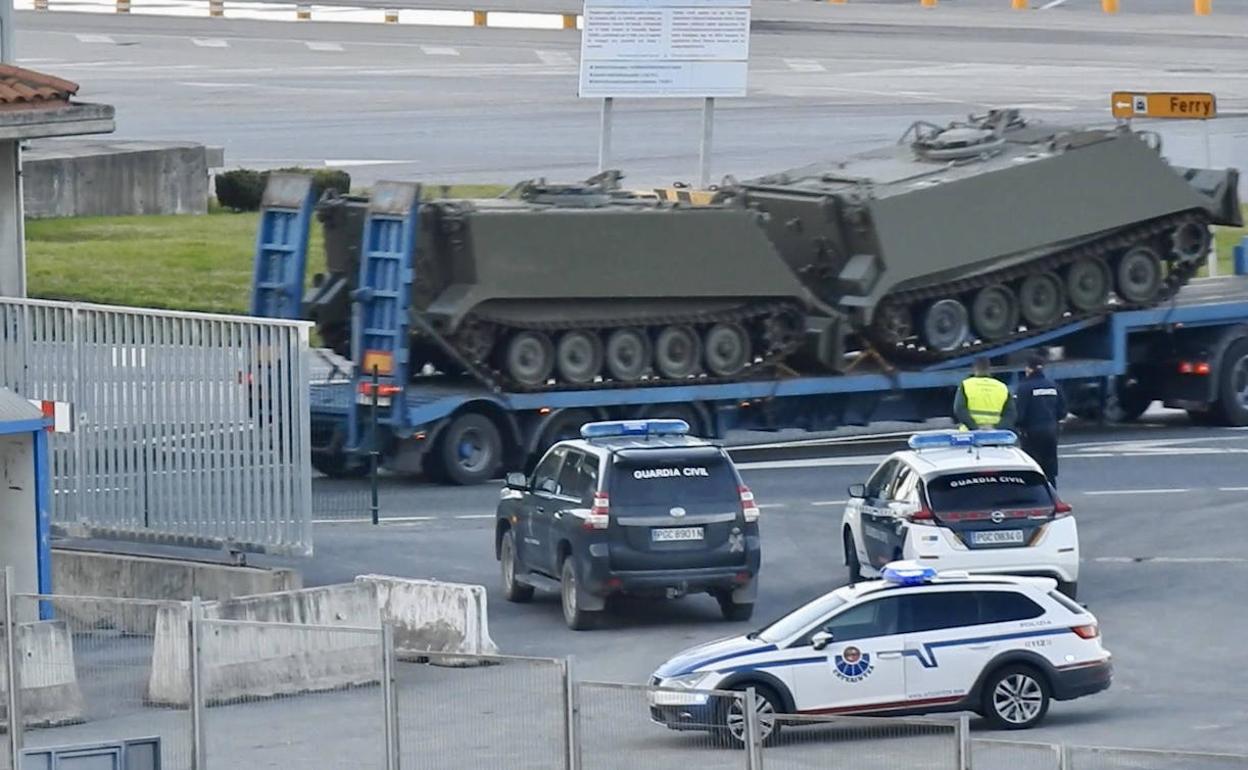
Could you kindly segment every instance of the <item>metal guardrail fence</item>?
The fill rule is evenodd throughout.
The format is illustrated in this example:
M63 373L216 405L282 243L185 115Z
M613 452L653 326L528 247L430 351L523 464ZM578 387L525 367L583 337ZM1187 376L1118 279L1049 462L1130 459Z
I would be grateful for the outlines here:
M569 660L445 653L396 653L392 628L205 619L199 603L9 593L6 583L0 605L0 698L5 703L0 768L9 768L27 750L158 737L161 767L170 770L273 766L395 769L433 768L579 770L781 770L836 767L878 770L1248 770L1248 756L1064 746L971 737L967 718L889 718L778 715L782 729L770 735L753 691L697 691L575 680ZM685 730L668 729L660 716L664 707L673 709ZM10 730L7 713L24 717Z
M248 551L306 555L312 553L308 391L309 323L6 298L0 300L0 384L27 398L71 402L76 419L72 433L56 433L50 442L53 470L52 526L69 535L119 538Z

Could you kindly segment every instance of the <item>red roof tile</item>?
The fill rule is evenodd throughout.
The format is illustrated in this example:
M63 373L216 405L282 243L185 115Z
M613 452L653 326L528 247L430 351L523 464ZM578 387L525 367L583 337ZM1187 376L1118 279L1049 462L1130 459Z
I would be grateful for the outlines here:
M68 103L71 96L77 93L79 88L78 84L60 78L7 64L0 64L0 110L5 109L60 106Z

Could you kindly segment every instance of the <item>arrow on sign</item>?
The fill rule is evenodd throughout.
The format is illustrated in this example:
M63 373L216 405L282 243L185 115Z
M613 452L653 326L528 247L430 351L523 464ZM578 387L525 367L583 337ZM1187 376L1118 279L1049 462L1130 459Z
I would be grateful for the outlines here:
M1123 109L1130 108L1132 105L1128 102L1118 102L1114 105L1118 108Z

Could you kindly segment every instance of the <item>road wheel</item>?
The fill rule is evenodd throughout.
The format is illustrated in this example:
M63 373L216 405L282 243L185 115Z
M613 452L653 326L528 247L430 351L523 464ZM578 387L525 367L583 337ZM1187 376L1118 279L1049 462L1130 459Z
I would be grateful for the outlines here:
M933 350L944 351L954 350L964 343L970 332L968 310L959 300L946 298L935 302L924 311L921 330L924 343Z
M1067 296L1072 307L1079 311L1088 312L1096 310L1105 305L1108 299L1112 284L1112 277L1108 266L1102 259L1095 257L1088 257L1077 260L1065 269L1065 285Z
M994 341L1007 336L1015 331L1018 325L1019 313L1018 301L1008 287L998 285L984 288L977 292L972 303L971 312L972 324L976 333L985 341Z
M563 614L568 627L574 630L587 630L593 628L596 623L599 613L587 611L579 607L577 600L577 590L579 585L574 564L574 558L570 555L564 558L561 569L561 601Z
M777 716L782 709L781 700L769 686L754 684L755 694L754 706L757 714L759 741L764 745L772 745L779 735L781 726ZM735 746L744 747L746 743L745 736L746 725L745 697L728 699L722 707L721 721L728 737ZM745 684L733 685L732 690L744 692L749 685Z
M685 326L667 326L659 334L654 347L654 355L655 367L664 377L672 379L683 379L696 373L701 357L701 340L692 328Z
M733 601L731 589L715 593L724 620L731 622L740 622L748 620L752 617L755 603L737 603Z
M502 573L504 596L508 601L520 603L530 601L535 593L533 587L519 583L515 579L518 567L516 549L513 530L509 530L504 533L500 547L500 565Z
M1047 682L1034 668L1024 665L1010 665L997 670L986 681L984 690L983 715L997 729L1017 730L1031 728L1040 722L1047 712L1051 698Z
M1172 253L1181 261L1193 261L1204 258L1208 252L1211 238L1210 230L1206 225L1195 222L1187 222L1178 226L1171 234Z
M848 529L846 529L843 536L843 544L845 556L845 561L848 570L849 584L853 585L861 580L861 567L857 552L854 544L852 532Z
M714 324L704 335L705 362L708 370L716 376L729 377L737 374L744 369L751 359L751 347L749 335L739 324Z
M1162 287L1163 279L1162 263L1158 255L1152 248L1145 246L1136 246L1125 253L1119 260L1116 272L1116 290L1119 296L1128 303L1145 304L1153 300Z
M562 380L574 384L583 384L592 382L602 368L604 357L603 343L597 335L592 332L581 330L573 330L565 333L560 337L556 352L557 369Z
M1066 299L1062 281L1055 273L1048 272L1030 276L1023 281L1019 288L1020 314L1029 326L1035 328L1046 327L1060 320L1066 306Z
M606 367L611 377L617 380L629 382L638 380L649 370L652 348L649 337L640 329L625 328L614 331L608 337L605 348Z
M494 478L501 464L502 454L502 440L498 429L490 419L478 413L466 413L455 418L439 437L436 450L439 463L437 476L459 485L470 485L483 483Z
M505 371L510 378L523 385L540 385L549 378L555 363L554 347L549 337L541 332L525 331L516 334L508 341L505 353Z
M1223 424L1231 426L1248 426L1248 339L1242 339L1229 346L1223 355L1219 367L1218 400L1216 406L1218 416Z
M1143 387L1139 382L1127 382L1118 378L1113 385L1113 389L1104 407L1104 418L1111 423L1133 422L1143 415L1155 400Z

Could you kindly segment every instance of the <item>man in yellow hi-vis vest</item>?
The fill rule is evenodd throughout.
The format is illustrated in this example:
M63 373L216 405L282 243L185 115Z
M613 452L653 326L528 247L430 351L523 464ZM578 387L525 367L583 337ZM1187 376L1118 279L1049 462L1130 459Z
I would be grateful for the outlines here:
M954 417L961 426L967 429L1012 428L1016 418L1016 407L1008 387L1002 382L990 376L988 359L982 357L974 362L973 373L959 385L954 403Z

